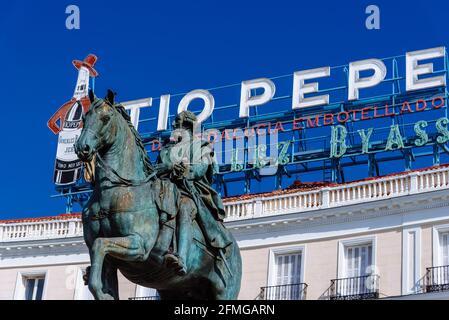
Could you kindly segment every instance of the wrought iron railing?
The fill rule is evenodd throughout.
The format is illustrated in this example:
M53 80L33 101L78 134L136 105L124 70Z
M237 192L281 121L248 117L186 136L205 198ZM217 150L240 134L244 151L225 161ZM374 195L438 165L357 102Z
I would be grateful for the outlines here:
M335 279L331 280L331 284L330 288L329 297L330 300L354 300L373 299L377 299L379 296L379 276L374 274L370 275L355 277Z
M426 292L431 292L444 291L449 290L449 265L444 266L432 267L425 269L427 270L426 275Z
M157 296L153 296L137 297L130 297L129 300L160 300L160 298L157 294Z
M306 296L307 288L308 285L304 283L299 283L297 284L293 284L273 286L262 287L258 299L263 300L305 300Z

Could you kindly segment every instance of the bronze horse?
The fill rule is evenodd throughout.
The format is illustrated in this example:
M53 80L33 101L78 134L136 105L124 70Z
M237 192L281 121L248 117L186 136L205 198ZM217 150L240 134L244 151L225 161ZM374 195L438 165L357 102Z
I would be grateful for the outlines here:
M193 221L193 235L186 263L189 271L186 275L180 275L154 258L158 250L157 241L160 228L160 215L154 198L160 196L154 192L159 179L140 138L130 121L128 114L122 106L114 103L114 95L111 91L103 101L90 92L91 107L84 117L84 126L81 134L75 145L75 149L80 159L86 162L91 161L95 156L95 169L92 195L83 210L82 215L84 238L89 250L91 265L88 277L89 289L96 299L119 299L117 277L117 269L133 283L157 289L161 299L192 299L207 300L236 299L240 290L241 272L241 255L235 239L230 235L233 241L227 250L226 259L226 268L220 268L217 260L219 256L207 243L202 232L197 223Z

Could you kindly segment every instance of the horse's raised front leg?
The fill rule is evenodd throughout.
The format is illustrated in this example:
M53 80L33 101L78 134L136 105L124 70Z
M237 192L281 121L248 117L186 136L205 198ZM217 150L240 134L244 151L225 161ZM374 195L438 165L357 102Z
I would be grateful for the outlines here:
M106 257L104 262L102 278L102 282L103 286L102 291L106 294L108 294L112 296L115 300L119 300L118 282L117 267L112 264L110 260Z
M101 300L115 299L112 295L104 291L102 277L103 266L106 255L109 255L118 259L126 261L143 261L147 258L149 253L145 248L143 238L136 234L124 237L102 238L96 238L91 249L91 267L89 281L89 288L96 299Z

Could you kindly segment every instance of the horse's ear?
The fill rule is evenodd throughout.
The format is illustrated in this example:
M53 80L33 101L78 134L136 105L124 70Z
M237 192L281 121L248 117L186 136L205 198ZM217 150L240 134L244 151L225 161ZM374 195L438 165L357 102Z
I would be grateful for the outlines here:
M115 103L115 95L117 94L110 89L108 89L107 94L105 98L105 100L106 100L112 105L116 104Z
M89 98L91 103L93 103L95 101L96 97L93 90L91 88L89 91Z

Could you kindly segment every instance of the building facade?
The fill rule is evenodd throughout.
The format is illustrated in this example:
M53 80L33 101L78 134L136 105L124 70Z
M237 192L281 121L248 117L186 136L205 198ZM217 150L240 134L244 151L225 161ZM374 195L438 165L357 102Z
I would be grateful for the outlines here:
M243 278L239 299L286 299L290 300L319 299L449 299L449 211L449 165L442 165L423 169L342 184L296 184L285 190L227 198L225 199L226 225L238 240L243 260ZM0 221L0 299L93 299L82 279L85 268L89 265L89 257L83 240L80 216L74 213L51 217ZM145 298L157 299L157 291L137 286L119 276L120 299Z

